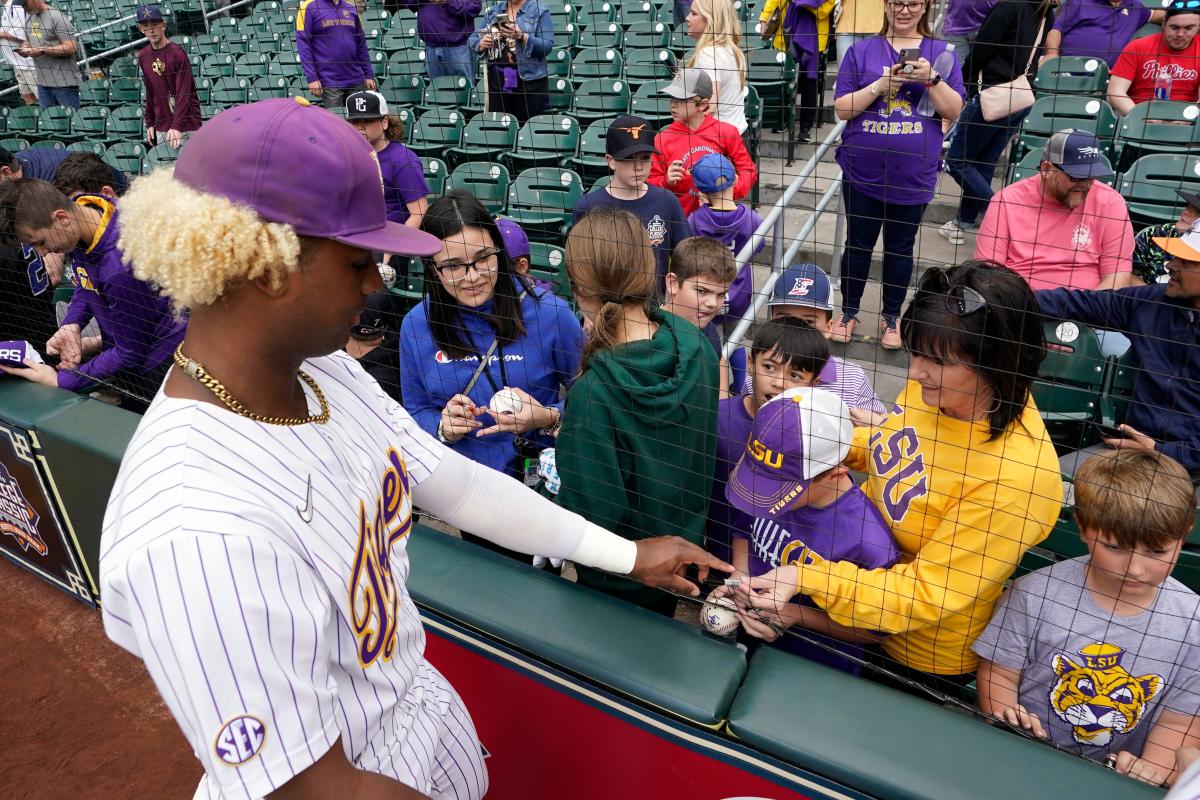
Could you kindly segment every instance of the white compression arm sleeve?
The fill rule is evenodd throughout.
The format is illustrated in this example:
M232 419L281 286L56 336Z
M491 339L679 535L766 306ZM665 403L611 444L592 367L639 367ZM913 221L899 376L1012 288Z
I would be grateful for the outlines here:
M447 447L440 462L430 475L413 490L414 503L418 507L470 533L484 537L506 548L529 554L570 560L580 564L618 574L627 574L632 571L636 558L636 545L549 501L513 478L470 460Z

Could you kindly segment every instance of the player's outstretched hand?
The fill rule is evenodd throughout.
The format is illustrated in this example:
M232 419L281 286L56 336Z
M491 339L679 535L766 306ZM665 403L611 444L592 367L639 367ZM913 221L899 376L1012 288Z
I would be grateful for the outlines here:
M698 567L698 579L704 582L710 569L733 573L732 566L708 553L701 548L677 536L662 536L637 541L637 557L630 577L646 585L696 597L700 596L700 588L683 577L683 572L689 564Z

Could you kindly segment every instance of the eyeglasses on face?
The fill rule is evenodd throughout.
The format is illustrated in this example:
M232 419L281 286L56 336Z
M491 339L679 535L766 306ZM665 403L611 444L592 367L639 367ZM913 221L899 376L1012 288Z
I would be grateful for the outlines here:
M496 249L489 249L479 253L474 260L466 262L454 260L449 260L440 263L434 262L433 266L444 279L451 282L457 282L465 279L472 268L480 275L490 274L498 269L498 260L492 260L497 258L500 251Z
M923 1L913 2L896 2L893 0L888 0L887 5L894 10L899 11L903 10L911 13L915 13L922 9L925 4ZM1187 0L1190 2L1194 0Z
M933 294L944 294L946 310L958 317L968 316L986 307L988 302L979 291L960 282L951 283L947 270L940 268L930 268L924 272L918 284L918 291Z

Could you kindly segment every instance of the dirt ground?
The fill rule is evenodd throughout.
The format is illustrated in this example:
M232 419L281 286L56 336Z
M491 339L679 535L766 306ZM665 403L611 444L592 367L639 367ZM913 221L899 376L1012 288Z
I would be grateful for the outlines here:
M202 770L139 660L110 642L104 635L100 614L0 557L0 595L5 601L0 617L0 796L8 800L92 800L152 798L192 798Z

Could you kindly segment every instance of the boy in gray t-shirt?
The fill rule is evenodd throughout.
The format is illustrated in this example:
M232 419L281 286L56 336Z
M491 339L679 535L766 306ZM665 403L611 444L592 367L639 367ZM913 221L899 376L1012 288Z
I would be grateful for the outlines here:
M988 626L971 648L982 658L977 677L981 709L1092 760L1115 760L1115 769L1155 785L1170 781L1176 774L1175 751L1182 745L1200 745L1200 596L1169 576L1196 516L1194 493L1188 473L1174 460L1155 451L1114 450L1086 461L1076 477L1076 520L1090 555L1065 561L1021 577L1002 598Z

